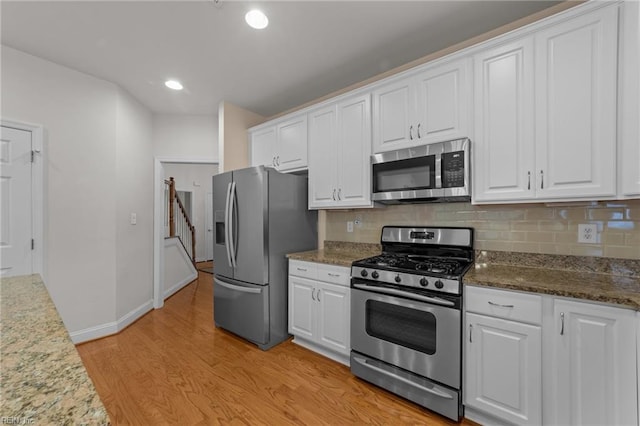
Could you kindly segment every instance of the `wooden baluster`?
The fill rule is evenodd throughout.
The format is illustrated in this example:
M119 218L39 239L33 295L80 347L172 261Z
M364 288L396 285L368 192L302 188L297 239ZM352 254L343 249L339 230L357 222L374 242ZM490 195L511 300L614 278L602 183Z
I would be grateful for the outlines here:
M175 227L174 206L174 201L176 196L175 185L174 177L170 177L169 182L170 180L169 187L169 236L171 237L175 236Z

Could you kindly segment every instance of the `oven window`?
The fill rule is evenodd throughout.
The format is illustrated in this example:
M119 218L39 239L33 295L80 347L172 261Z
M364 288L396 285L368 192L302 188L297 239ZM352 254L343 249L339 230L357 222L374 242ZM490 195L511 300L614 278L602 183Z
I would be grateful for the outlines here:
M425 189L433 189L435 185L435 155L426 156L377 164L373 164L373 192L382 192Z
M371 336L431 355L436 352L436 317L431 313L406 307L373 300L366 300L366 332Z

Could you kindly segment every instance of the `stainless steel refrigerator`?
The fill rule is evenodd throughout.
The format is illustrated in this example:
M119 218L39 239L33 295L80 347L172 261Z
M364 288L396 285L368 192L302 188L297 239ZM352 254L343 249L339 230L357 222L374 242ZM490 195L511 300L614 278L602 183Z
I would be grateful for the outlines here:
M287 253L316 249L317 245L317 212L307 210L307 176L284 174L273 169L260 166L228 172L213 176L214 240L214 319L215 325L234 333L258 345L261 349L266 350L288 338L287 326L288 310Z

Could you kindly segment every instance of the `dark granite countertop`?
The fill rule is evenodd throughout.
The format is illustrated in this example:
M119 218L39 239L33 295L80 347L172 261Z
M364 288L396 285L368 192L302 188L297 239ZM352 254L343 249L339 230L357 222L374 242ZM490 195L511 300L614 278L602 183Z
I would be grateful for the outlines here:
M463 280L466 284L545 294L613 304L640 311L640 260L524 253L485 251L478 251L474 267L465 275ZM349 267L353 261L376 255L381 252L381 245L375 244L325 241L325 249L288 254L289 259L345 266Z
M377 255L381 253L381 246L378 244L341 242L333 241L325 241L324 245L324 249L287 254L289 259L351 267L353 261Z
M464 277L464 284L493 287L511 290L539 293L613 304L633 309L640 310L640 260L619 259L590 257L479 251L477 255L475 265Z
M2 403L0 409L0 416L13 424L98 425L110 424L109 417L94 387L40 276L32 275L0 279L1 337L0 354Z

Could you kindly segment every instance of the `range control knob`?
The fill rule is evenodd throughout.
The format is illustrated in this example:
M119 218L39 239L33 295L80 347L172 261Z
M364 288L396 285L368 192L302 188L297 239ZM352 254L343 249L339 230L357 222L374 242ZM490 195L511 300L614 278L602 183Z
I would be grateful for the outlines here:
M368 275L368 274L367 270L364 269L360 271L362 272L360 273L362 277L367 277Z
M435 283L436 288L441 289L444 287L444 283L440 280L437 280Z
M379 273L377 271L373 271L375 272L372 272L371 276L373 279L377 279L379 277Z
M398 275L396 275L395 280L396 283L400 283L401 281L401 277Z
M427 279L423 277L424 278L421 278L419 282L421 286L425 287L428 286L429 283Z

